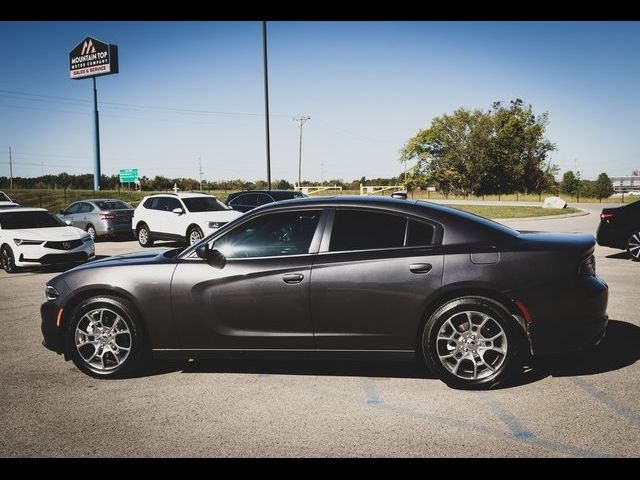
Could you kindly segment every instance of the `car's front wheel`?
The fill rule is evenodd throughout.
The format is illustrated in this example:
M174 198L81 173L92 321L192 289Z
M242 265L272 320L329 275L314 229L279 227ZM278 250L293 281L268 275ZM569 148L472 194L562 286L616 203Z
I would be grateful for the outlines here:
M4 245L0 251L0 262L4 270L8 273L16 273L19 269L15 263L15 258L12 249L8 245Z
M429 369L450 386L457 388L489 388L503 382L521 365L519 354L521 339L517 325L511 315L503 306L491 299L483 297L462 297L450 301L438 308L429 318L423 331L422 340L422 350L424 358Z
M634 261L640 261L640 229L639 231L633 232L630 236L627 242L627 251L628 253Z
M153 240L149 229L147 225L143 223L138 229L137 235L139 243L142 247L151 247L153 244Z
M193 245L198 242L203 238L203 234L200 228L198 227L193 227L188 231L187 236L187 237L189 244L189 245Z
M73 310L66 327L65 350L77 367L84 372L94 377L107 378L126 376L140 369L146 361L148 350L141 326L131 302L119 298L107 296L99 296L84 300Z

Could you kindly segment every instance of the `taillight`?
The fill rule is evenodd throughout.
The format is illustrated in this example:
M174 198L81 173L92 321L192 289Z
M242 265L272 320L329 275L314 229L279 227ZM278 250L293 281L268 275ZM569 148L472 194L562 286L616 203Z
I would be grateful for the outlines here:
M604 220L613 218L616 215L613 213L601 213L600 216L601 219Z
M590 256L583 260L579 266L578 270L578 274L582 276L596 276L596 261L594 255L590 255Z
M100 217L100 219L103 220L111 219L115 219L117 217L113 214L102 214L101 212Z

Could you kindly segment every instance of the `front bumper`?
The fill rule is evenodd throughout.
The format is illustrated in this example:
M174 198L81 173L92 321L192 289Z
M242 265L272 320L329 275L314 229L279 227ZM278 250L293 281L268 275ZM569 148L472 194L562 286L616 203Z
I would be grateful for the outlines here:
M64 264L71 263L82 263L95 258L95 247L93 242L88 242L72 250L67 251L36 246L26 246L18 249L15 253L15 260L16 266L21 267L44 265Z
M42 304L40 309L41 317L41 329L43 337L42 344L48 349L60 354L63 350L61 326L60 327L56 325L58 314L60 309L56 303L52 301L49 301Z

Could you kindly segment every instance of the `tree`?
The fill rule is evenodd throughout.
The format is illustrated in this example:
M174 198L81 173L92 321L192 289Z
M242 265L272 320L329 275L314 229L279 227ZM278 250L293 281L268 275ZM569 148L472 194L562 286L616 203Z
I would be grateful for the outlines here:
M417 164L410 174L431 183L437 183L446 193L479 194L507 193L518 191L541 191L550 183L549 175L556 167L550 164L547 157L556 147L544 135L549 116L545 113L537 117L533 112L531 105L525 106L523 100L517 99L506 105L502 102L495 102L488 111L459 108L452 113L434 118L429 128L421 130L413 137L409 139L401 151L400 161L417 160ZM415 183L415 179L410 179L408 174L407 182Z
M565 172L562 179L560 183L560 192L572 195L576 195L580 187L580 180L576 176L573 171L569 170L570 171Z
M606 173L601 173L594 182L593 187L593 192L595 197L599 199L607 198L615 193L612 182Z

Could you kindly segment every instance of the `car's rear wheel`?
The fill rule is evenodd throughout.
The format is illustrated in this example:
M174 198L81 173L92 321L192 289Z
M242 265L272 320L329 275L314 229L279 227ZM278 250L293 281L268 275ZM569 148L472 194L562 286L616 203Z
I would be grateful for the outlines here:
M627 244L627 251L628 253L634 261L640 261L640 230L632 233L629 237Z
M519 326L503 306L491 299L483 297L463 297L449 301L438 308L429 318L424 329L422 339L422 349L424 358L429 369L450 386L457 388L489 388L505 381L522 364L519 355L521 336L518 331Z
M0 251L0 262L4 270L8 273L15 273L20 270L15 264L15 258L12 249L8 245L4 245Z
M142 247L151 247L154 241L151 236L150 230L146 224L142 224L138 229L137 235L139 243Z
M96 232L95 227L92 225L88 225L86 229L87 233L90 235L91 239L95 241L97 235Z
M134 309L131 303L123 299L106 296L99 296L84 300L72 312L66 330L66 352L80 370L92 376L100 378L108 378L125 376L139 370L144 365L148 351L147 345Z
M198 227L194 227L190 228L187 234L187 240L188 238L189 245L193 245L198 242L203 238L203 234L200 228Z

